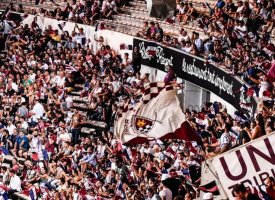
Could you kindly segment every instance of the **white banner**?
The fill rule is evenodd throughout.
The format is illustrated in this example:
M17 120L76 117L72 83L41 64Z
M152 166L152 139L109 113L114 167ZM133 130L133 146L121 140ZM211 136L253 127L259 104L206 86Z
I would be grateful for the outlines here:
M228 195L229 199L233 199L232 189L235 184L242 183L247 187L253 188L264 184L265 179L270 176L275 177L275 154L274 150L275 138L274 132L272 135L265 136L232 150L218 156L213 159L213 164L222 186Z

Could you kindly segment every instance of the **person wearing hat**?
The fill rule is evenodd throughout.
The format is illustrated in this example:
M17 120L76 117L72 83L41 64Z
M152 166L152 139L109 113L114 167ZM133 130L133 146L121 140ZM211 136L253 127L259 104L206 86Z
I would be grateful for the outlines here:
M213 194L211 193L205 193L203 196L203 200L213 200Z

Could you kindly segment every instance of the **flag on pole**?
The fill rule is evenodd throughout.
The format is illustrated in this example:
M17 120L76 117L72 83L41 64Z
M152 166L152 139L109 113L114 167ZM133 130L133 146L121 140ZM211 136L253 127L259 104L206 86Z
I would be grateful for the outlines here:
M194 132L187 121L185 121L185 116L180 106L180 103L177 96L177 88L171 84L169 84L162 82L149 83L151 84L144 88L144 94L140 101L134 107L128 102L119 108L116 116L114 128L114 133L118 140L123 144L127 143L130 144L143 143L147 141L160 138L167 139L181 139L198 141L199 136L193 136Z

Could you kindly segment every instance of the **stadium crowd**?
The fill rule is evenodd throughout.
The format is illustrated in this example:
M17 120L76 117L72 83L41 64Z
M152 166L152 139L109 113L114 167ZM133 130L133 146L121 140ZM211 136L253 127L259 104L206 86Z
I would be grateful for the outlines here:
M146 199L150 200L163 199L167 200L194 199L199 195L200 188L201 164L204 159L209 158L274 131L275 112L274 99L274 75L264 72L270 68L275 68L275 57L271 53L269 39L255 31L255 40L248 37L249 31L240 31L235 25L252 29L248 23L250 18L241 11L235 15L242 17L243 21L233 21L221 14L207 22L206 18L201 19L210 38L204 43L195 32L191 39L183 30L179 39L173 38L174 46L190 45L200 53L207 52L207 57L212 60L225 56L230 66L251 85L259 101L259 108L255 116L250 119L239 113L231 117L224 106L219 102L205 103L201 111L185 110L186 119L202 140L202 145L179 140L152 141L144 144L125 146L119 143L113 134L114 119L119 105L130 98L133 105L138 101L144 86L150 83L150 74L140 74L141 56L138 48L134 47L132 59L128 54L119 55L100 38L95 45L83 34L83 29L76 27L72 35L65 32L61 34L49 27L43 32L35 23L23 26L12 32L7 41L7 53L1 58L0 75L0 110L1 174L1 196L12 196L19 193L39 196L44 199ZM107 128L97 129L95 133L86 136L80 129L90 120L106 122ZM269 177L266 181L268 194L274 199L275 183L273 178ZM87 99L84 110L80 111L74 97L74 93L79 93L82 99ZM213 12L224 12L229 3L223 3L219 0ZM164 82L173 82L176 77L171 70L165 78ZM247 192L238 184L234 189L237 196ZM220 20L227 23L224 29L216 26ZM213 199L212 193L206 193L202 199ZM163 32L154 33L157 40L162 37ZM268 6L264 4L260 6L268 11ZM270 25L275 18L267 18ZM101 47L95 52L93 46ZM7 161L7 155L11 155L12 159ZM182 16L184 22L190 18ZM233 34L233 29L236 37L229 39ZM151 33L145 37L152 37ZM242 36L238 37L237 31ZM230 57L230 52L235 54Z
M94 25L98 19L112 19L113 14L118 13L118 8L129 3L125 0L105 0L101 1L89 0L78 1L74 0L66 1L68 0L63 0L57 4L54 0L50 1L55 5L55 9L49 8L51 9L44 8L42 7L38 9L32 9L26 13L43 16L50 18L54 18L60 20L64 20L72 22L81 23L88 25ZM16 11L24 14L24 8L22 4L15 6L12 2L9 6L12 11ZM38 1L35 3L43 5L44 0Z
M213 8L207 3L204 4L205 10L200 14L192 4L185 1L178 1L175 23L185 24L191 21L201 28L201 33L194 31L190 34L188 29L181 28L180 33L178 37L164 34L162 28L153 22L144 22L144 27L138 34L139 36L157 41L169 46L172 46L185 52L198 56L202 56L208 60L216 63L228 69L238 76L243 76L245 80L251 84L259 84L255 77L260 76L261 72L266 72L271 66L272 56L275 50L274 41L274 22L275 16L274 1L265 0L260 2L256 1L239 1L235 3L231 0L226 1L222 0L218 0Z

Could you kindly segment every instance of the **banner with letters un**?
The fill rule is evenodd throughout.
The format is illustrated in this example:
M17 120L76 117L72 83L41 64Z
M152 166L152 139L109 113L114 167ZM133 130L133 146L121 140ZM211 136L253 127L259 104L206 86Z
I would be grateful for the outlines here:
M226 193L229 195L229 199L233 199L232 189L235 184L242 183L247 187L259 190L258 186L264 185L265 179L270 176L275 177L275 153L274 149L275 137L275 132L271 135L265 136L225 153L215 157L212 162L217 174L221 184Z

